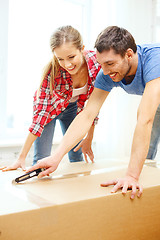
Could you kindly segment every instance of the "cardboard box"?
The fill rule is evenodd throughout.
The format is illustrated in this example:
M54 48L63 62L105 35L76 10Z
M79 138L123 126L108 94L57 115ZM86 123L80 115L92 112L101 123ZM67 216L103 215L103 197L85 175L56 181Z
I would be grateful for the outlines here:
M36 240L109 240L148 240L156 240L160 239L160 206L159 202L160 196L160 169L145 165L140 180L144 187L144 192L141 198L130 199L130 191L125 196L120 192L113 194L109 193L112 187L104 188L100 187L100 183L110 179L124 176L128 164L117 160L111 161L105 161L100 161L94 164L77 163L69 164L62 166L53 174L53 178L44 178L40 180L36 178L14 186L10 181L23 173L19 171L13 171L0 174L1 203L0 214L0 240L29 240L27 239Z

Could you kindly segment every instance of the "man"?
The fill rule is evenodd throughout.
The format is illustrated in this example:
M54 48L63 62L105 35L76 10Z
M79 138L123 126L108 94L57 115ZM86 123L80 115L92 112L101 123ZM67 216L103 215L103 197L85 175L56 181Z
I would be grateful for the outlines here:
M119 188L122 188L122 193L126 193L128 189L132 189L131 196L132 200L134 198L138 188L138 192L137 196L140 197L143 191L142 187L138 182L139 177L145 160L147 158L153 159L155 155L160 137L160 65L160 44L141 45L141 46L136 45L133 36L126 30L116 26L112 26L107 28L99 34L95 44L95 47L97 51L97 61L101 64L102 68L96 79L94 91L92 93L85 109L78 115L70 126L56 152L51 156L41 161L29 170L41 167L43 167L47 169L38 176L41 177L49 174L54 171L65 154L72 148L85 136L106 98L113 87L120 87L130 94L143 95L138 109L137 116L137 122L134 133L131 153L129 165L125 177L121 179L112 180L102 184L104 186L115 185L112 190L112 192L116 192Z

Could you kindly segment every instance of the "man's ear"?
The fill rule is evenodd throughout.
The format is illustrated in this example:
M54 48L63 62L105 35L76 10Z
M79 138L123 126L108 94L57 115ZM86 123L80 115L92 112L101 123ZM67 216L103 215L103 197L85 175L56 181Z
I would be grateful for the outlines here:
M134 53L132 49L130 48L128 48L126 52L126 55L128 59L131 59L132 58Z

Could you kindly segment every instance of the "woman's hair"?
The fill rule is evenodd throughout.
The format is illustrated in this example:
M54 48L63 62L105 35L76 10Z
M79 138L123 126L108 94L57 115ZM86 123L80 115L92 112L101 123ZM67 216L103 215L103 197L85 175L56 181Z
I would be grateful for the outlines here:
M54 80L58 72L60 66L57 59L54 54L54 50L58 47L59 47L64 43L72 43L77 49L82 50L83 46L83 41L81 35L78 30L77 30L71 26L67 25L68 26L63 26L58 28L51 36L50 41L50 46L51 50L53 53L53 57L51 61L44 67L42 76L40 86L37 92L37 98L38 98L40 90L41 87L44 79L45 79L49 72L50 70L50 93L53 94Z
M126 29L115 26L111 26L109 27L108 27L99 34L95 43L95 47L101 54L103 51L107 51L111 49L113 49L114 50L116 54L120 54L123 57L125 54L128 48L131 48L136 54L137 48L135 41L133 37Z

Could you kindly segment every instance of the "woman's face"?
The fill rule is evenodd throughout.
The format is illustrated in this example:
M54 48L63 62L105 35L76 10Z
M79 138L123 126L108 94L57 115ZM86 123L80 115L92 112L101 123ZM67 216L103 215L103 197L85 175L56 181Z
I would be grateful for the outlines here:
M59 47L55 48L54 53L60 65L61 66L66 70L72 75L77 74L82 65L84 61L84 56L83 58L82 50L77 49L72 43L62 43L64 44Z

